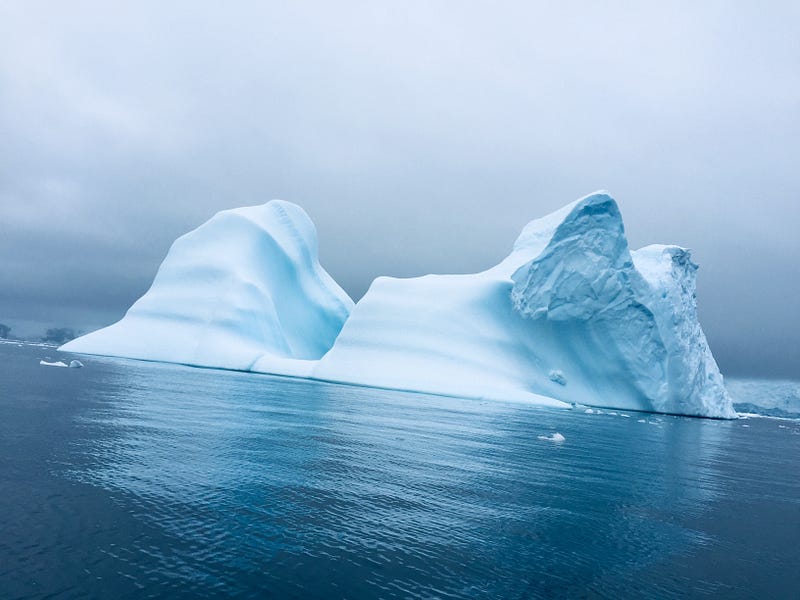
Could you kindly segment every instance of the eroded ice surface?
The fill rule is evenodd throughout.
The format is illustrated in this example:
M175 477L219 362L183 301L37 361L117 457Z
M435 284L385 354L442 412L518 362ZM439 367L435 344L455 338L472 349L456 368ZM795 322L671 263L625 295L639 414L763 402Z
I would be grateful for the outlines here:
M303 211L290 203L274 201L263 206L226 211L175 243L148 293L132 307L122 322L64 345L64 350L301 376L355 384L476 398L518 399L560 405L575 403L604 407L727 418L736 416L696 316L695 267L687 250L673 246L650 246L631 253L616 202L600 191L526 225L509 256L493 269L471 275L431 275L407 279L378 277L356 307L317 262L315 229Z
M695 267L686 250L673 246L652 246L631 254L625 237L621 216L615 201L605 193L595 193L525 227L512 252L499 266L474 275L430 275L413 279L378 278L354 310L331 351L323 357L313 374L320 378L394 388L477 397L517 398L536 395L595 406L717 417L736 416L697 319L694 289Z

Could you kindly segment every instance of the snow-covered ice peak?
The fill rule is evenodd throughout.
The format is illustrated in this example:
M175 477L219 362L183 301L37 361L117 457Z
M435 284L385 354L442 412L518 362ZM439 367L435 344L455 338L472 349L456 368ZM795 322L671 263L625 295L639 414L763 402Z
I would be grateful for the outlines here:
M598 382L608 378L622 377L634 406L652 411L706 416L731 417L735 415L720 374L697 319L695 289L696 266L691 260L689 251L675 246L650 246L634 253L629 250L619 209L615 201L605 193L596 193L582 199L560 214L561 221L547 237L548 243L538 256L514 271L511 297L515 310L525 318L548 321L568 335L580 331L580 356L591 356L582 372ZM552 230L552 219L539 229ZM534 221L523 233L528 238Z
M74 352L111 355L237 369L248 369L257 362L318 359L330 348L353 307L352 301L319 264L316 229L306 213L299 207L289 202L274 200L262 205L221 211L200 227L176 240L162 264L149 291L132 306L122 320L115 324L68 343L62 349Z
M532 318L543 316L553 320L579 319L585 320L601 312L613 309L633 293L632 287L641 287L643 283L633 268L620 212L615 201L605 193L595 193L575 203L553 231L546 246L535 259L520 268L511 276L515 283L512 292L512 300L517 311Z
M709 347L697 315L696 282L697 265L691 261L691 252L687 249L672 245L650 245L632 253L634 265L650 286L650 305L656 318L667 353L667 376L669 383L669 410L663 412L732 418L736 416L731 400L723 383L723 378Z

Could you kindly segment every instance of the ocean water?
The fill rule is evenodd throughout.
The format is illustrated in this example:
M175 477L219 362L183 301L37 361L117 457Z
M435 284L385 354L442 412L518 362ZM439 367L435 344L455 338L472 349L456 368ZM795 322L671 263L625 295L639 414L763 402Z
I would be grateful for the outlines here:
M83 370L39 366L39 359L62 358L52 348L0 343L0 598L116 598L168 597L313 598L800 598L800 419L761 418L719 421L604 410L599 414L510 403L472 401L134 361L85 357ZM774 406L792 414L791 403L775 403L776 386L744 381L749 407ZM556 432L565 436L560 444L542 438Z

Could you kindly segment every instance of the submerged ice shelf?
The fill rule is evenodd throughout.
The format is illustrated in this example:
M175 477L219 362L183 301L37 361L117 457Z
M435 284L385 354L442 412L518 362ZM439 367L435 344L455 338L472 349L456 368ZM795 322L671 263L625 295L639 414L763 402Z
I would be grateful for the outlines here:
M696 316L695 270L688 251L676 246L651 246L630 252L617 203L600 191L526 225L506 260L484 272L467 275L431 275L407 279L379 277L356 306L318 263L316 232L304 210L282 201L218 213L207 223L175 242L149 290L118 323L67 343L61 350L305 377L354 384L475 398L520 399L552 404L575 403L605 407L723 418L736 416Z

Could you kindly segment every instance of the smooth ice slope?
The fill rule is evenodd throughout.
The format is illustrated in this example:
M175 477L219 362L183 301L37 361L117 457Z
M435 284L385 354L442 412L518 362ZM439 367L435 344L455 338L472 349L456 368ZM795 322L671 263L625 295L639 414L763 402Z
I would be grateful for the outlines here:
M312 374L317 378L377 386L474 397L513 398L547 397L597 406L725 418L735 416L718 370L696 318L693 266L688 251L672 246L652 246L630 254L616 202L605 193L595 193L527 226L516 242L512 253L499 266L475 275L432 275L410 279L378 278L354 310L331 351L323 357Z
M257 366L262 370L298 375L307 375L315 359L319 359L331 346L352 308L353 302L318 263L316 230L305 212L296 205L281 201L272 201L267 204L220 212L202 226L178 239L163 262L149 291L132 306L122 320L115 324L72 341L60 348L67 351L244 370Z

